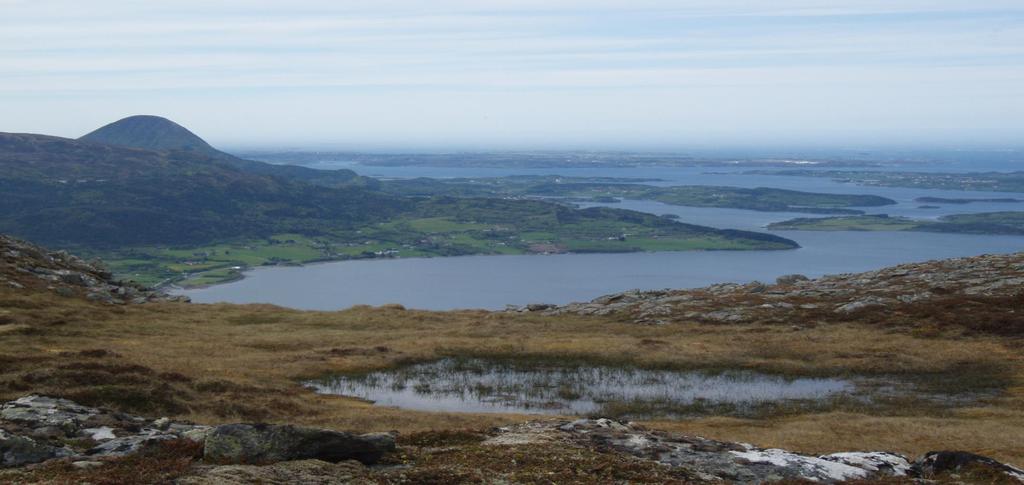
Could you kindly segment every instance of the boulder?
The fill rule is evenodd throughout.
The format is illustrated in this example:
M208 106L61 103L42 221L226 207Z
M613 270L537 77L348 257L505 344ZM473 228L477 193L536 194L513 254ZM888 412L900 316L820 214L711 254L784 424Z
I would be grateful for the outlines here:
M356 435L351 433L286 425L246 424L230 424L213 427L207 434L204 455L208 461L225 464L263 464L284 461L314 459L333 463L353 459L365 464L375 463L384 453L395 449L395 441L393 436L385 434Z
M42 462L50 459L68 456L72 454L69 450L40 443L30 438L10 434L0 428L0 467L13 467Z
M991 458L962 451L936 451L927 453L915 462L911 468L911 475L927 479L949 473L960 473L964 471L984 471L998 473L1019 481L1024 482L1024 470L1016 467L1001 463Z

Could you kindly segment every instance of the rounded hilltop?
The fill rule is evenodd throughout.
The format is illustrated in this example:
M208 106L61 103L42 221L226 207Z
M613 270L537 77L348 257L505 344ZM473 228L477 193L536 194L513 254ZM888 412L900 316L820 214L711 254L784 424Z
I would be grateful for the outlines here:
M108 124L79 138L78 140L119 146L161 151L180 150L195 152L209 155L220 156L224 154L211 146L207 142L184 127L166 118L152 115L135 115Z

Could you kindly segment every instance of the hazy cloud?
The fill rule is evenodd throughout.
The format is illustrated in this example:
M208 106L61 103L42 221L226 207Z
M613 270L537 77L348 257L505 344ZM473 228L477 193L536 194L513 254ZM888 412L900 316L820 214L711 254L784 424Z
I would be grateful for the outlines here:
M1018 129L1024 119L1024 4L1018 1L901 0L493 1L295 1L241 0L156 2L148 1L0 0L0 129L77 136L104 122L135 113L162 114L179 120L220 144L326 142L354 146L611 146L659 148L731 143L844 144L918 143L1019 144Z

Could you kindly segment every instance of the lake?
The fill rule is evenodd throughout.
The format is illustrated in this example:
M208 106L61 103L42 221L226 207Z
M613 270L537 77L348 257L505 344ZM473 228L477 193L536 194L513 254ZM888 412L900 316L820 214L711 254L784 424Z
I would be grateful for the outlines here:
M798 241L802 248L788 251L692 252L511 256L480 256L346 261L295 267L265 267L246 272L246 278L233 283L179 292L198 302L269 303L301 309L336 310L359 304L377 305L395 303L411 308L438 310L461 308L501 309L509 304L582 302L606 294L635 289L689 288L724 282L770 281L783 274L800 273L813 277L828 274L865 271L902 263L981 254L1024 251L1024 237L900 232L835 232L781 231L776 234ZM559 173L565 175L660 178L665 185L693 184L698 185L769 186L821 192L875 194L895 199L898 205L864 209L871 212L931 219L945 214L1005 210L1024 210L1024 204L1001 203L941 204L939 209L921 209L913 199L924 196L989 198L996 197L1021 198L1022 194L855 186L821 178L744 175L739 171L708 173L709 168L557 169L519 170L382 167L349 167L368 175L403 177L500 176L515 173ZM650 201L627 201L604 205L659 214L678 214L682 222L718 227L763 231L766 224L807 214L762 212L731 209L679 207Z

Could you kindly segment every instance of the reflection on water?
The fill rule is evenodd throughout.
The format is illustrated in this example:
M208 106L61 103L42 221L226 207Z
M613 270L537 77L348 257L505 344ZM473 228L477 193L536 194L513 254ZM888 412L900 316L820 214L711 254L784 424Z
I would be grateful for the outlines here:
M610 412L648 415L691 414L709 410L738 412L764 404L800 400L818 400L854 391L852 382L838 379L810 378L791 379L743 371L717 373L592 366L557 366L509 361L446 358L442 360L355 376L337 376L307 383L321 393L350 396L372 401L379 405L427 411L576 414L581 415Z

